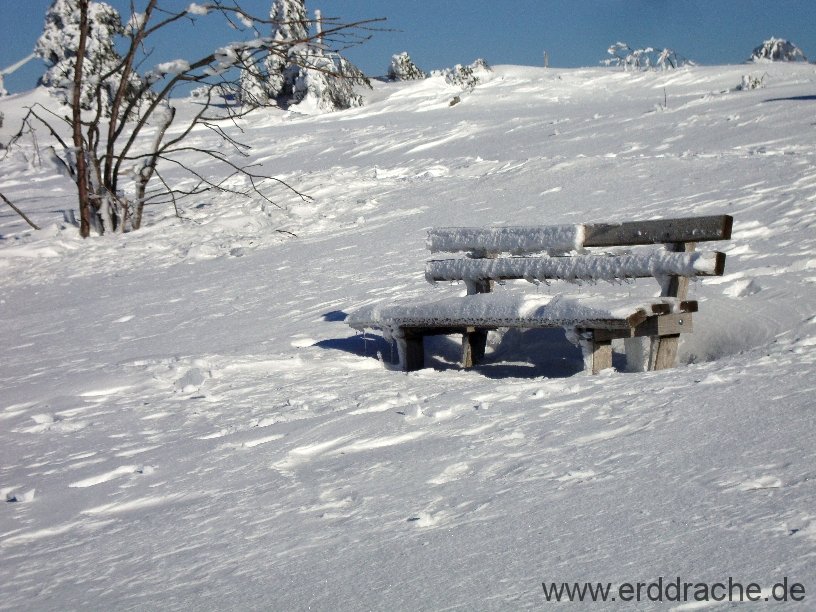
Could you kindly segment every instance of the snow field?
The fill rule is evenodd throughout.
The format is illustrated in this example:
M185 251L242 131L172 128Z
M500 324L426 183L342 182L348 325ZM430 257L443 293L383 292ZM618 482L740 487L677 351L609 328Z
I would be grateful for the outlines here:
M816 593L813 425L816 349L816 183L811 66L768 66L765 90L731 92L751 66L702 67L666 73L497 67L492 79L465 95L438 79L376 86L363 108L317 117L265 110L241 125L259 166L314 198L307 203L276 189L273 198L283 207L215 195L183 205L183 221L156 207L141 232L81 241L60 212L74 206L71 185L28 146L3 161L0 190L45 229L34 233L8 208L0 209L0 502L0 592L0 608L359 610L438 609L520 610L542 607L541 581L647 581L663 576L712 581L728 576L769 586L787 576ZM405 298L440 299L463 291L463 286L429 285L423 277L429 227L580 223L726 213L736 218L732 240L710 246L727 254L725 276L692 283L690 298L701 301L693 335L684 336L677 370L584 376L580 352L557 329L491 334L486 364L466 373L457 369L457 338L433 338L428 369L405 376L386 367L395 349L375 334L357 335L344 320L351 310ZM602 288L611 298L652 297L658 288L641 281ZM1 99L6 140L19 105L45 99L37 92ZM520 288L545 299L560 285Z

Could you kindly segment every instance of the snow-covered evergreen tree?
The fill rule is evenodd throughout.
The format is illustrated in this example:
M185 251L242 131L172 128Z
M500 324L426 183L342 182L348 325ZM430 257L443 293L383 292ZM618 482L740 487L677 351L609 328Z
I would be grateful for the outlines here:
M4 86L4 76L1 72L0 75L0 97L5 96L8 94L8 93Z
M305 0L273 0L269 18L273 23L272 40L269 53L265 60L265 86L267 99L296 104L311 99L317 109L324 111L340 110L362 105L362 98L354 92L354 85L369 82L360 70L337 53L328 52L325 48L321 37L312 35Z
M308 39L309 22L304 0L273 0L270 12L270 19L273 23L272 37L272 46L265 62L267 75L267 94L269 99L274 99L282 95L292 94L295 81L298 77L298 71L292 69L290 58L291 53L297 55L302 53L302 42Z
M420 69L415 64L407 52L403 52L392 56L390 66L387 75L390 80L402 81L413 80L420 80L426 78L427 75Z
M119 84L118 76L113 73L122 60L115 47L115 37L124 34L124 28L118 12L106 2L89 2L89 34L83 66L83 87L80 104L85 109L96 108L96 88L101 85L102 106L108 105ZM47 63L48 69L41 79L41 84L51 88L66 103L73 84L73 76L79 37L79 13L76 0L55 0L47 12L44 30L36 44L35 53ZM139 83L135 78L130 89L135 90Z
M303 62L294 85L293 102L298 103L311 99L317 109L328 112L362 106L363 98L354 91L354 85L369 82L361 71L349 61L336 54L326 54L319 48L313 47L301 58Z
M754 49L749 61L756 62L785 62L808 61L802 50L792 43L784 39L773 38L763 42L763 44Z
M255 107L264 106L269 103L269 95L266 76L260 72L260 66L252 60L251 52L246 52L242 53L239 82L240 98L242 105L249 107Z

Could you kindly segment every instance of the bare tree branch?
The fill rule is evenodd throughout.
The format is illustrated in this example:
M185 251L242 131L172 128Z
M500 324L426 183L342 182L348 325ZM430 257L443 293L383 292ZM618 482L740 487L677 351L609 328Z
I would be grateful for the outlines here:
M25 222L35 230L40 230L40 227L31 221L19 208L6 198L4 194L0 193L0 198L14 210Z

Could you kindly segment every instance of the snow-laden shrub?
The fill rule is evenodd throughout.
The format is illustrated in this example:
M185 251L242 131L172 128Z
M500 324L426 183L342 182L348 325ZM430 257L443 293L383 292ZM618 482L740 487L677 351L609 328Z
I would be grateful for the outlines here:
M754 62L785 62L808 61L802 50L792 43L784 39L779 39L772 37L771 39L764 41L762 45L756 47L753 51L749 61Z
M443 76L448 84L461 87L464 91L472 91L480 81L480 77L483 77L493 71L484 59L479 58L469 65L465 66L458 64L452 68L432 72L432 76Z
M694 65L694 62L680 55L675 51L669 48L665 48L657 55L656 66L657 68L665 70L674 69L690 65Z
M601 61L602 65L622 67L626 70L648 70L653 68L666 70L679 68L683 66L694 65L692 61L680 55L675 51L669 48L664 48L659 51L652 47L634 49L624 42L617 42L608 48L607 53L613 57Z
M741 82L736 88L737 91L744 91L760 89L764 87L765 74L759 76L758 75L747 75L742 75Z
M425 79L427 75L420 69L415 64L407 52L403 52L392 56L391 63L387 75L390 80L397 81L420 80Z

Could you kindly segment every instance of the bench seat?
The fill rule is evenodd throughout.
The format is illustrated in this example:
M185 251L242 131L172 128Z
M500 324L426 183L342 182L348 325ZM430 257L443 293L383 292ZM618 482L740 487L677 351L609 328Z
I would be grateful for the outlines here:
M463 363L469 366L483 358L487 331L502 328L563 328L580 342L590 371L597 372L606 367L611 367L611 341L615 339L662 336L692 331L692 313L697 311L697 302L664 297L634 305L631 299L611 299L599 296L572 298L559 295L549 296L505 293L476 294L425 302L409 302L401 304L375 304L360 308L349 315L347 323L357 330L380 329L386 338L396 341L400 363L406 372L424 368L424 336L463 334Z
M384 304L380 303L361 308L349 315L347 322L351 327L360 330L376 328L398 337L400 329L415 328L439 329L438 334L449 330L469 327L491 329L506 327L533 328L574 327L578 326L590 329L627 330L641 324L650 316L696 311L696 302L678 300L674 298L655 298L651 301L633 305L631 299L612 299L604 296L568 297L560 295L515 294L506 291L447 298L433 301Z

